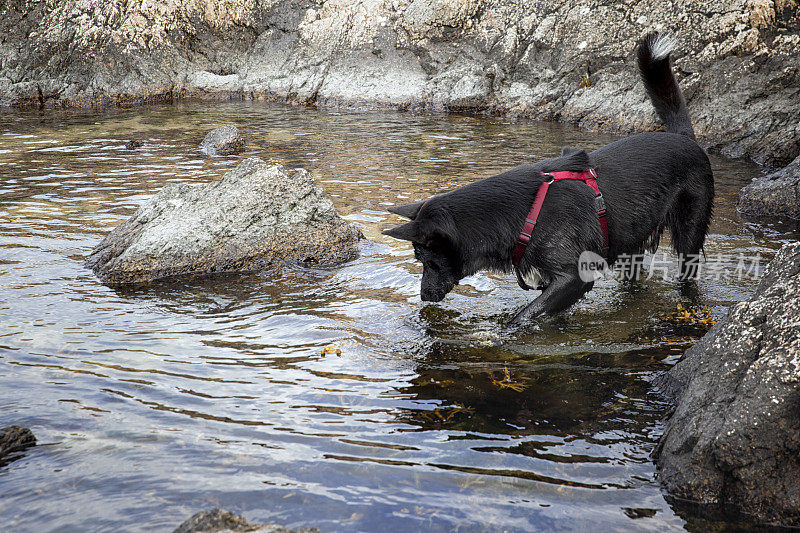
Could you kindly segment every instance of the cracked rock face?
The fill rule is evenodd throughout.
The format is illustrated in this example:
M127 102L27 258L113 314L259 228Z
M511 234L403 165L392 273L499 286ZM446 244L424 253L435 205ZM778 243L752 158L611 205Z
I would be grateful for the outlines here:
M800 156L787 167L770 175L755 180L740 191L737 209L745 215L760 216L773 216L788 217L793 219L800 220Z
M800 155L800 3L786 0L675 0L520 2L513 0L253 0L130 2L123 0L10 0L0 3L0 104L41 106L119 104L186 98L265 99L326 104L373 103L402 107L502 112L550 120L561 120L603 130L626 133L658 128L636 72L632 55L637 40L652 29L672 31L680 40L673 58L700 140L730 156L748 156L775 169Z
M729 505L765 521L800 527L800 242L784 246L768 267L752 299L733 306L728 316L710 330L662 379L661 384L668 394L675 398L677 405L655 454L660 478L669 492L679 497L701 502Z
M86 263L104 283L111 285L146 282L175 276L254 271L280 266L288 260L330 267L354 259L358 254L357 242L363 236L357 227L338 216L332 203L314 183L309 173L302 169L287 170L280 166L271 166L258 159L247 159L217 181L203 185L169 184L139 208L132 217L111 231L87 258Z

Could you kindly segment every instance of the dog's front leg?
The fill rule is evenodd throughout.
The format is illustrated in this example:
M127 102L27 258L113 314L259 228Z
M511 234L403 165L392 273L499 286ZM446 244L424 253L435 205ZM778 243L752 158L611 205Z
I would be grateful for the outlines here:
M577 277L563 276L554 279L542 292L536 299L517 314L510 322L508 326L519 327L533 319L545 315L554 314L566 309L576 302L593 287L593 282L586 283Z

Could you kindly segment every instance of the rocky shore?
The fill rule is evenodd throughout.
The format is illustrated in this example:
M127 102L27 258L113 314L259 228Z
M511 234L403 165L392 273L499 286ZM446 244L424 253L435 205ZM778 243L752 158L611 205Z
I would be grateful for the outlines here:
M10 0L0 4L0 105L52 107L132 104L186 98L265 99L322 104L375 104L401 107L494 112L571 122L605 131L636 132L657 127L651 107L638 80L632 56L636 41L651 29L673 31L679 40L674 62L700 139L728 156L747 156L774 169L785 165L800 154L800 5L782 0L600 2L593 0L521 3L511 0L364 0L238 0L143 3L115 0L99 3L74 0Z
M667 425L655 454L660 479L671 494L689 500L733 508L763 521L790 526L800 526L800 319L800 243L791 243L784 246L768 267L754 294L749 300L738 304L662 378L660 386L676 403L676 408Z

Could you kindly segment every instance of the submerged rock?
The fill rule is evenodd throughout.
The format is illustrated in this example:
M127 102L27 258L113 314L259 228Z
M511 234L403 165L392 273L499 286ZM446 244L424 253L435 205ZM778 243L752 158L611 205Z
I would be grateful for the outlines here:
M732 307L727 317L711 329L660 381L664 389L678 404L655 453L660 478L669 492L678 497L700 502L732 506L763 521L800 526L800 242L784 246L768 267L753 297Z
M236 126L228 124L215 129L208 133L200 145L201 151L210 156L223 155L229 155L243 152L246 147L246 142L244 137Z
M283 533L320 533L319 528L299 528L295 530L291 530L282 526L271 524L251 524L242 516L218 509L198 512L179 526L173 533L203 533L236 532Z
M278 266L288 260L323 266L332 266L354 259L358 254L357 242L363 236L357 227L341 218L307 171L300 169L288 171L281 166L271 166L258 159L247 159L217 181L202 185L170 184L141 206L132 216L109 233L87 258L86 263L106 284L140 283L179 275L253 271Z
M795 219L800 219L800 155L787 167L770 175L755 180L740 191L737 209L741 214L756 216L783 216Z
M36 439L30 429L18 426L9 426L4 428L0 429L0 464L4 461L9 454L22 451L36 444Z
M263 98L327 104L374 102L402 107L507 112L541 119L567 121L602 130L628 132L659 127L640 83L632 55L636 41L653 28L672 32L679 37L679 47L673 55L698 137L732 156L749 155L761 163L782 166L800 153L800 67L800 3L763 0L732 0L722 3L709 0L646 1L623 3L565 0L561 2L519 2L515 0L366 0L358 2L299 2L256 0L189 0L170 2L7 0L0 3L0 104L48 107L124 104L192 98L229 100Z

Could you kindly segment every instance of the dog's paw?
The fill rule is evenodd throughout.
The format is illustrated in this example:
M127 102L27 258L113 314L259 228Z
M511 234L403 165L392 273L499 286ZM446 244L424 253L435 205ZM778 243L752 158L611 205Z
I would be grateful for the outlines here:
M510 337L515 336L523 331L532 328L534 325L530 323L530 322L519 317L515 317L507 323L501 328L500 333L501 337Z
M522 333L529 333L542 330L540 320L548 317L542 314L534 316L531 316L523 310L517 314L506 324L501 328L500 335L506 337L515 337Z

